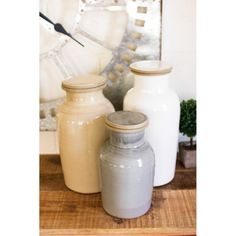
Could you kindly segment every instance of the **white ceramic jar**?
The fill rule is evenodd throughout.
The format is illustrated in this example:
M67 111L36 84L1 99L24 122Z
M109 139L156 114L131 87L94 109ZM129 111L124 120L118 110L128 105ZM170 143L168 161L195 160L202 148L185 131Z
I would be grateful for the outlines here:
M134 88L128 91L124 99L124 110L135 111L142 112L148 116L149 120L149 125L146 131L146 138L154 149L155 155L155 171L154 186L160 186L168 183L174 178L176 161L179 128L180 106L179 98L173 90L169 88L168 82L170 73L173 68L166 63L161 61L149 60L151 61L142 61L136 62L130 65L131 70L135 76Z
M77 192L84 193L93 193L101 191L101 182L99 163L99 155L100 147L108 137L108 133L105 127L105 115L114 111L112 104L104 97L103 90L106 82L103 77L94 75L89 75L66 80L62 82L62 87L67 93L67 97L65 103L61 105L57 113L59 141L59 148L61 160L65 183L67 187Z

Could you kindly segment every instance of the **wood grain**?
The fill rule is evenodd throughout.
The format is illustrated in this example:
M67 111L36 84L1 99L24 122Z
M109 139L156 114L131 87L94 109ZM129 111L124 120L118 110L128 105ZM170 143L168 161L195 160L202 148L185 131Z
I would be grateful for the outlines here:
M154 188L151 208L148 213L141 217L130 220L124 220L113 217L105 213L103 209L100 194L79 194L69 190L64 184L63 176L59 156L41 156L40 161L40 231L41 235L113 235L117 234L124 235L196 235L196 217L196 169L184 169L178 161L177 165L175 178L171 183L161 187Z

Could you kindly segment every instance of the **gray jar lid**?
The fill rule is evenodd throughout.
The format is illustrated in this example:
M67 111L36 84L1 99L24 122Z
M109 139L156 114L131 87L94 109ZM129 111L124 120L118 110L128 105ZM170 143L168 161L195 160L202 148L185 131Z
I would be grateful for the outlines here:
M109 129L114 131L121 132L125 132L127 133L140 131L145 129L146 126L147 128L148 123L148 119L146 115L142 113L138 112L126 111L118 111L116 112L110 113L106 118L106 124Z

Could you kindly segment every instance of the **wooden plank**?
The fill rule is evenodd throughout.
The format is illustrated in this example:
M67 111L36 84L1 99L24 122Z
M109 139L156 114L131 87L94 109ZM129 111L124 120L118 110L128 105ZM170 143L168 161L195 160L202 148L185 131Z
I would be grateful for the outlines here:
M71 191L55 191L57 192L45 191L41 192L40 197L41 206L40 211L40 229L78 229L91 229L92 234L95 229L109 229L111 233L113 229L126 229L126 230L138 228L147 228L152 232L161 232L165 227L165 232L169 233L173 233L175 228L185 229L189 232L195 233L194 231L196 223L195 220L195 210L196 190L167 190L155 189L153 195L152 206L148 213L141 217L135 219L125 220L115 218L105 213L102 207L101 197L100 194L84 195L86 194L78 194Z
M188 230L180 228L174 228L170 229L162 228L157 228L153 229L147 228L138 228L134 229L130 228L131 229L117 229L119 230L113 229L114 230L106 229L41 229L40 231L40 235L43 236L51 235L64 236L75 236L80 235L78 236L88 235L93 236L97 235L102 236L111 236L115 235L130 236L128 235L148 236L152 235L159 236L192 236L196 235L196 233L195 229L190 229Z
M176 174L174 180L169 184L154 189L151 210L143 216L136 219L126 220L119 219L108 215L103 209L100 194L79 194L69 190L64 183L60 159L58 155L46 155L40 157L40 235L117 235L115 234L125 235L196 235L196 219L195 215L196 209L196 169L184 169L181 163L178 161L176 167Z
M40 174L55 174L62 173L62 170L61 163L59 155L41 155L40 158Z

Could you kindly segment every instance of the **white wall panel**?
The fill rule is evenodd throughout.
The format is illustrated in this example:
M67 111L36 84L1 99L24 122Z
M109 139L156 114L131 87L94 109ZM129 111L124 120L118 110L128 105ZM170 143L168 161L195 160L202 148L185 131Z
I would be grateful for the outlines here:
M173 71L171 75L170 85L175 89L181 99L187 99L196 97L196 52L196 7L196 0L163 0L162 17L162 60L167 61L173 65Z

